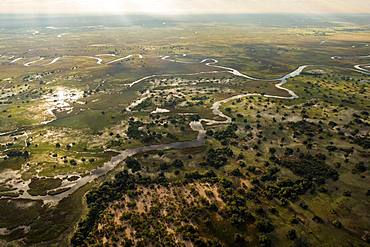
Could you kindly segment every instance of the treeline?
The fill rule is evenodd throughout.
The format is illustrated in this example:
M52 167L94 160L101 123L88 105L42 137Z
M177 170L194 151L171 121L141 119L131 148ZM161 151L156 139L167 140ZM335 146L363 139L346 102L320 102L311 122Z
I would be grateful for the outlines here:
M260 241L268 245L271 241L268 234L274 231L274 226L265 214L257 214L247 206L249 200L256 200L256 193L244 189L230 180L219 177L211 170L204 173L195 172L185 173L185 179L180 187L197 182L212 184L217 186L224 205L222 209L216 202L205 200L195 189L192 193L197 203L184 204L177 210L164 217L161 212L161 201L153 205L147 214L138 214L132 211L123 214L121 219L135 229L135 237L141 244L150 245L154 243L167 244L164 246L172 246L174 236L168 235L163 227L167 224L174 224L176 234L186 241L190 241L197 246L222 246L221 242L213 232L215 230L213 223L215 215L221 216L224 222L232 226L231 231L235 233L230 240L236 246L245 246L248 242L243 235L237 233L250 225L260 233ZM116 200L120 200L126 195L135 195L139 185L151 188L156 185L168 187L169 183L163 173L151 179L137 174L131 174L126 171L122 171L116 175L113 181L103 183L100 187L86 195L89 211L86 217L78 224L78 228L71 241L71 246L85 246L94 245L97 237L102 237L96 231L98 221L109 205ZM122 236L119 243L133 244L132 240ZM130 196L134 201L127 203L132 207L136 207L135 196ZM111 234L121 234L120 229L112 230ZM114 241L119 241L117 236L107 236ZM217 224L225 224L218 221Z
M106 208L110 203L121 198L123 194L129 190L135 189L137 184L139 180L142 180L141 176L130 175L126 170L115 175L114 180L110 182L105 182L98 188L90 192L86 195L86 199L89 211L86 217L78 224L78 228L73 237L71 241L72 246L88 246L89 238L92 237L90 234L94 228L101 214Z
M324 184L328 178L329 179L338 180L339 176L338 172L333 168L326 164L325 160L327 160L325 156L321 154L314 156L310 154L305 154L307 155L303 155L297 159L296 157L291 158L287 157L274 159L277 164L287 168L297 175L307 179L311 181L314 181L320 184Z

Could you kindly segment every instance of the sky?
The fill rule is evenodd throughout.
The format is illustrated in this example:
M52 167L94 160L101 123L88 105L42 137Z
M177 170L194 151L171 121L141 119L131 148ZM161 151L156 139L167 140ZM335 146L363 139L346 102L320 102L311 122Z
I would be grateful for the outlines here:
M121 14L136 13L159 14L183 14L218 13L315 13L370 13L370 0L0 0L0 13L21 13L44 14L83 14L87 13L108 14Z

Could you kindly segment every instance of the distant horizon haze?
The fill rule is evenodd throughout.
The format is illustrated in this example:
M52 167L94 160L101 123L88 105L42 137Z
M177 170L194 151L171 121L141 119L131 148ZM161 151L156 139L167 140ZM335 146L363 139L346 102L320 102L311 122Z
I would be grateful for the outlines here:
M232 14L255 13L286 13L309 14L370 14L370 1L366 0L354 0L350 1L336 0L265 0L263 1L257 0L161 0L82 0L78 1L72 0L0 0L0 14L112 14L116 15L133 14L157 14L161 15L208 14Z

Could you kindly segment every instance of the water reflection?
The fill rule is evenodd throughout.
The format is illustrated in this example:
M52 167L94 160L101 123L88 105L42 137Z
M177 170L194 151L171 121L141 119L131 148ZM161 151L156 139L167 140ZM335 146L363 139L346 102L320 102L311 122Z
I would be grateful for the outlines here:
M72 108L71 104L74 103L83 97L83 92L79 90L75 89L71 89L63 87L58 87L56 90L51 92L43 97L46 107L47 115L51 115L53 118L53 120L44 121L43 124L45 124L54 120L55 120L55 117L54 112L67 112L69 113L73 111L73 106Z

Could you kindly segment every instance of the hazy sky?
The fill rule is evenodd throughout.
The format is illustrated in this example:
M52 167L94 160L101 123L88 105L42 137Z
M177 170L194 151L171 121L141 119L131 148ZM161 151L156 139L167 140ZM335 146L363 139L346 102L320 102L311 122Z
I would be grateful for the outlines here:
M121 14L130 13L174 14L199 13L269 13L273 12L304 13L370 13L370 0L0 0L0 13L103 13Z

